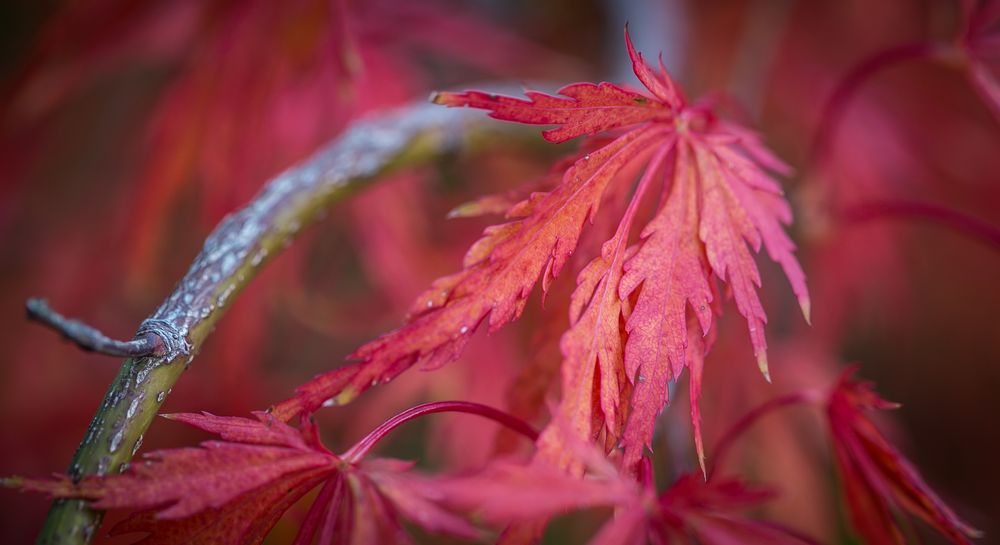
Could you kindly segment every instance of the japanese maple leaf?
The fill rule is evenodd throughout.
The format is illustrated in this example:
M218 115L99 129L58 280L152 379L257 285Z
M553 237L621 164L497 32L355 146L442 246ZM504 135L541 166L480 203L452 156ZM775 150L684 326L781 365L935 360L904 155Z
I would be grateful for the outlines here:
M471 511L484 519L500 523L507 523L554 516L577 510L596 507L615 507L617 512L590 541L591 545L639 545L647 543L690 543L692 538L703 545L760 544L800 545L814 542L774 523L747 518L742 512L756 508L775 494L767 490L749 486L738 478L712 478L707 481L699 474L684 474L662 493L657 494L651 476L651 467L646 458L640 466L640 483L622 473L595 448L570 439L568 448L585 467L585 479L576 478L554 466L535 463L526 466L495 464L480 474L443 481L439 486L446 496L448 504Z
M318 534L320 543L366 544L371 543L409 543L402 524L405 519L430 531L474 538L476 529L456 515L438 506L440 496L426 480L407 473L413 463L389 459L362 460L365 449L356 447L339 457L320 445L313 429L298 430L265 413L256 413L256 419L195 414L178 414L170 417L218 435L221 440L203 442L200 447L158 451L147 454L144 462L132 465L124 474L101 477L89 476L76 483L65 475L53 480L26 480L15 483L25 490L45 492L57 497L90 498L97 509L141 509L112 529L113 534L144 532L150 534L140 541L146 545L168 545L185 543L260 544L284 512L312 489L321 487L299 530L295 545L311 543Z
M526 100L481 92L437 93L435 103L487 109L494 118L525 123L558 125L542 133L548 141L559 142L582 136L608 132L610 142L578 157L565 170L561 183L550 191L535 193L509 209L508 222L488 228L467 253L462 271L438 280L416 301L406 325L357 349L351 356L362 363L318 378L301 390L311 401L298 401L298 409L307 410L325 396L333 402L345 402L372 385L390 379L416 363L429 370L457 358L473 331L485 320L493 331L521 315L532 288L541 279L543 293L564 267L588 222L593 222L605 199L624 194L640 168L646 167L617 230L596 259L580 274L570 310L571 328L562 338L564 395L562 409L582 437L604 432L609 446L624 437L627 465L634 465L651 439L655 417L667 401L667 381L675 380L686 366L699 372L705 337L712 327L713 285L717 279L726 283L747 323L760 370L767 376L765 314L756 290L761 280L751 252L763 247L784 269L807 317L810 306L804 276L793 254L794 246L781 227L792 219L778 183L766 171L788 171L749 131L719 120L707 105L689 105L663 70L650 70L625 34L635 73L649 94L610 84L575 83L562 88L558 97L528 90ZM629 238L642 199L659 191L660 205L635 246ZM700 371L691 382L692 400L698 401ZM698 412L695 404L691 414L698 430ZM630 408L625 391L634 388Z
M763 242L773 259L782 265L807 317L809 301L803 274L793 255L794 246L780 227L792 218L779 186L764 170L784 171L788 168L766 151L751 133L718 120L706 106L689 106L664 71L653 72L625 35L635 74L652 96L608 84L573 84L558 91L567 99L528 91L528 101L472 91L458 94L439 93L435 101L453 106L471 106L490 110L491 117L527 123L560 125L542 134L552 142L630 126L618 139L660 128L654 139L644 144L651 149L649 163L615 236L607 242L600 257L581 273L571 309L571 330L562 338L564 407L582 433L596 433L591 424L598 413L610 438L624 434L627 465L634 465L651 436L654 419L667 400L667 381L676 379L685 366L697 370L691 383L696 443L702 453L696 404L700 387L700 363L705 351L701 338L711 329L712 279L726 280L748 324L759 367L767 375L766 342L762 331L766 318L755 290L761 281L747 244L758 250ZM637 248L626 248L636 206L654 179L660 187L662 204L643 231ZM621 430L623 376L634 386L628 424ZM701 327L688 328L688 306ZM634 308L623 304L635 296Z
M873 545L897 545L905 542L894 515L894 511L906 512L923 520L955 544L970 545L969 537L977 537L980 533L960 519L927 485L913 466L883 436L866 413L873 409L892 409L899 406L880 398L870 383L852 379L857 367L853 366L844 372L828 399L826 410L833 441L834 452L852 524L865 541Z

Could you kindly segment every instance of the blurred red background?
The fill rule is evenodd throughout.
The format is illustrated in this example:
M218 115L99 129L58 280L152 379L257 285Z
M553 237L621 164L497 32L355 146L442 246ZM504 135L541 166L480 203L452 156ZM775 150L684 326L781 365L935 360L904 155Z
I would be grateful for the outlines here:
M774 387L754 376L740 327L724 327L708 363L703 408L711 438L751 403L800 385L823 385L845 361L858 361L886 398L904 403L891 425L894 437L949 503L988 535L980 543L1000 543L1000 471L997 466L1000 371L1000 241L989 238L1000 221L1000 119L969 81L967 64L918 59L891 65L858 87L833 120L832 136L819 161L813 147L824 106L851 68L889 48L912 42L954 43L961 30L961 3L943 0L802 2L788 0L464 2L347 1L149 2L102 0L85 4L14 2L0 7L2 99L0 106L0 346L4 347L0 378L0 474L44 475L65 469L119 362L79 351L23 318L23 300L41 294L57 308L124 339L165 297L200 248L200 242L225 214L249 200L267 179L303 158L360 116L420 99L429 91L486 81L549 82L629 78L620 35L626 20L647 56L662 49L667 66L692 96L721 91L735 99L732 114L760 129L769 145L798 170L786 184L798 212L794 230L813 295L813 327L802 326L780 279L763 263L770 308ZM444 219L449 209L482 194L510 189L544 174L551 152L523 146L500 145L474 157L453 157L433 168L397 175L338 207L277 260L241 295L166 403L166 412L195 411L240 415L276 402L313 374L336 366L355 346L398 324L411 298L435 277L452 271L487 221ZM558 337L566 317L533 301L524 319L498 335L478 337L461 361L433 374L414 372L325 417L324 432L333 449L342 448L398 409L425 399L471 399L514 407L537 404L522 369L556 370L559 352L545 340ZM835 499L832 467L792 417L762 429L745 456L763 478L778 482L788 493L774 515L829 542L848 542ZM455 416L416 428L388 446L398 457L425 454L431 467L474 467L493 449L492 431ZM42 524L47 501L3 491L0 495L0 535L6 543L29 542ZM934 215L877 214L884 203L930 203L982 221L987 228L962 230ZM170 422L155 422L142 450L191 444L202 437Z

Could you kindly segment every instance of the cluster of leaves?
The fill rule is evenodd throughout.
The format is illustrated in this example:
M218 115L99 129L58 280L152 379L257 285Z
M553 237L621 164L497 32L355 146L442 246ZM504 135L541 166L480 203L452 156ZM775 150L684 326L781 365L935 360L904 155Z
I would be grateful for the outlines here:
M404 541L403 518L432 531L443 531L470 538L478 535L475 529L459 517L438 507L441 494L426 482L410 475L411 463L391 459L363 460L365 454L378 435L369 436L339 457L320 444L316 428L309 424L297 430L266 413L256 413L256 418L222 417L206 414L172 414L167 417L218 435L221 440L204 442L200 447L148 453L144 462L129 469L125 475L103 478L89 477L75 483L66 477L53 481L17 483L24 488L64 497L78 497L94 500L94 506L103 509L129 508L142 510L112 528L112 534L147 532L152 535L143 543L260 543L283 513L313 489L320 487L296 537L295 544L310 544L316 535L321 543L395 543ZM465 404L461 409L488 409Z
M297 430L264 411L249 418L193 414L165 415L220 437L198 447L151 452L122 474L74 481L63 475L51 480L8 479L6 485L59 497L90 499L96 508L139 510L112 528L112 535L145 532L144 545L189 543L260 544L284 513L317 488L293 543L410 543L404 521L431 532L478 540L488 534L472 521L508 527L507 542L520 542L509 525L596 507L613 507L616 513L591 540L592 545L693 542L711 545L770 543L800 545L817 543L811 538L784 526L746 515L776 495L773 491L718 472L682 474L663 492L656 492L649 458L643 458L634 474L626 471L593 445L579 439L561 416L550 426L562 432L564 449L576 460L582 479L551 464L496 462L471 476L431 477L413 472L413 462L366 457L378 441L399 425L426 414L451 411L470 413L497 421L534 440L539 437L528 425L498 410L467 402L438 402L412 408L386 422L339 456L320 443L317 429L307 418ZM967 545L977 533L950 510L876 428L865 412L895 407L877 396L868 383L854 381L851 367L826 394L802 392L763 404L730 430L720 444L730 446L755 421L773 410L807 402L823 410L827 421L854 528L870 543L887 545L904 542L894 516L905 512L924 520L955 543Z
M584 440L602 436L608 446L624 441L627 465L635 466L651 437L656 416L667 401L667 384L691 367L692 422L699 429L698 402L702 362L713 327L713 308L720 282L725 282L747 324L760 371L767 377L765 314L756 291L762 280L750 251L763 248L784 268L806 317L810 306L804 275L793 254L794 245L780 226L792 217L779 185L766 171L786 172L788 168L762 146L755 134L718 118L707 103L689 105L663 69L653 72L625 36L634 71L652 96L611 84L574 84L559 90L566 99L529 91L527 101L474 91L436 94L436 103L489 109L493 117L527 123L561 125L542 134L552 143L581 136L610 132L613 140L584 146L588 151L569 163L553 191L533 194L507 210L508 223L490 227L465 256L465 270L437 281L414 303L407 325L357 349L349 358L362 361L354 367L337 370L302 387L300 397L277 409L284 416L315 409L324 401L346 402L372 385L388 381L413 364L432 370L455 358L484 319L492 332L519 316L539 278L544 292L568 263L588 222L593 223L600 208L626 209L612 237L605 242L598 257L581 270L570 308L571 327L562 338L563 398L560 411ZM660 202L637 242L630 238L634 221L648 198ZM634 191L628 191L637 170L645 168ZM700 433L696 432L697 447L702 451Z
M441 278L416 299L405 325L357 349L350 357L358 362L319 376L301 387L296 395L251 418L182 414L170 417L219 436L199 447L152 452L122 475L48 480L13 480L8 484L57 496L90 499L98 509L139 509L113 532L149 532L144 543L260 543L283 514L317 488L294 543L406 543L405 523L474 540L484 535L473 521L489 521L506 528L506 541L531 540L544 519L578 509L613 508L616 514L595 536L592 543L812 543L811 539L782 526L746 515L775 494L735 476L719 476L724 450L757 418L775 408L805 401L823 408L854 529L872 544L904 542L894 516L905 512L922 519L957 544L976 534L939 499L877 429L865 411L892 407L847 371L827 394L805 393L752 410L720 443L714 464L707 464L698 408L704 365L726 294L745 319L758 368L769 379L764 309L757 292L762 280L753 255L763 249L783 270L808 321L811 301L793 244L782 227L791 221L791 210L775 177L790 169L766 149L753 132L721 118L710 101L689 103L665 71L650 68L625 34L628 54L644 91L607 83L576 83L560 89L558 97L530 90L525 100L475 91L435 94L436 104L486 109L496 119L557 126L542 133L551 143L586 137L579 154L564 162L541 191L520 199L496 195L459 210L460 214L505 208L507 222L488 228L466 255L463 271ZM521 316L539 279L544 294L573 260L579 272L568 310L570 326L561 336L561 400L540 436L511 415L490 408L455 402L416 407L385 423L339 456L322 445L311 417L323 406L342 405L413 366L433 370L457 358L480 324L494 331ZM422 414L447 411L470 412L496 420L536 440L536 454L529 464L497 463L472 476L428 477L413 473L411 462L365 458L373 445L398 425ZM689 371L691 422L701 472L684 473L662 492L654 487L649 456L656 420L685 368ZM589 224L603 242L596 257L576 252Z

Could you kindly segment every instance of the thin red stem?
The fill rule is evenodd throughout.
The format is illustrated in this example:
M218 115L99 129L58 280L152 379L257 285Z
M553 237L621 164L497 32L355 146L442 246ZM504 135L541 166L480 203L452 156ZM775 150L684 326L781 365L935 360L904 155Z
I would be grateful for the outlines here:
M708 480L713 476L717 468L721 467L726 456L734 444L761 418L774 411L799 404L815 402L819 397L815 391L805 390L772 399L760 405L744 415L740 420L729 429L716 446L714 459L708 471Z
M931 220L978 239L1000 250L1000 227L950 208L938 205L926 203L899 201L874 201L846 207L838 214L842 219L852 222L860 222L896 216L901 217L911 217Z
M538 439L539 433L528 424L522 420L510 414L495 408L474 402L460 401L444 401L423 404L408 409L392 417L373 430L342 455L342 459L350 463L354 463L362 459L380 440L397 427L413 419L429 414L447 412L467 413L487 418L523 435L534 442Z
M811 153L811 161L814 166L821 166L826 154L828 153L836 124L843 115L850 100L865 83L886 68L905 61L930 58L936 54L941 46L931 42L918 42L898 46L881 52L856 65L839 83L822 111Z

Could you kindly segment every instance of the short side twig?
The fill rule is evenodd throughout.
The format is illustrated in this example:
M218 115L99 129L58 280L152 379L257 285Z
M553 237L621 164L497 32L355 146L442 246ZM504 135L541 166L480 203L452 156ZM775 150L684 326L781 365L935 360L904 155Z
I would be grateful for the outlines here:
M27 318L41 323L58 332L64 337L85 350L111 356L126 357L163 356L166 352L166 344L161 337L150 331L139 333L132 341L123 341L112 339L93 327L78 320L67 318L51 308L44 299L31 298L26 303Z

